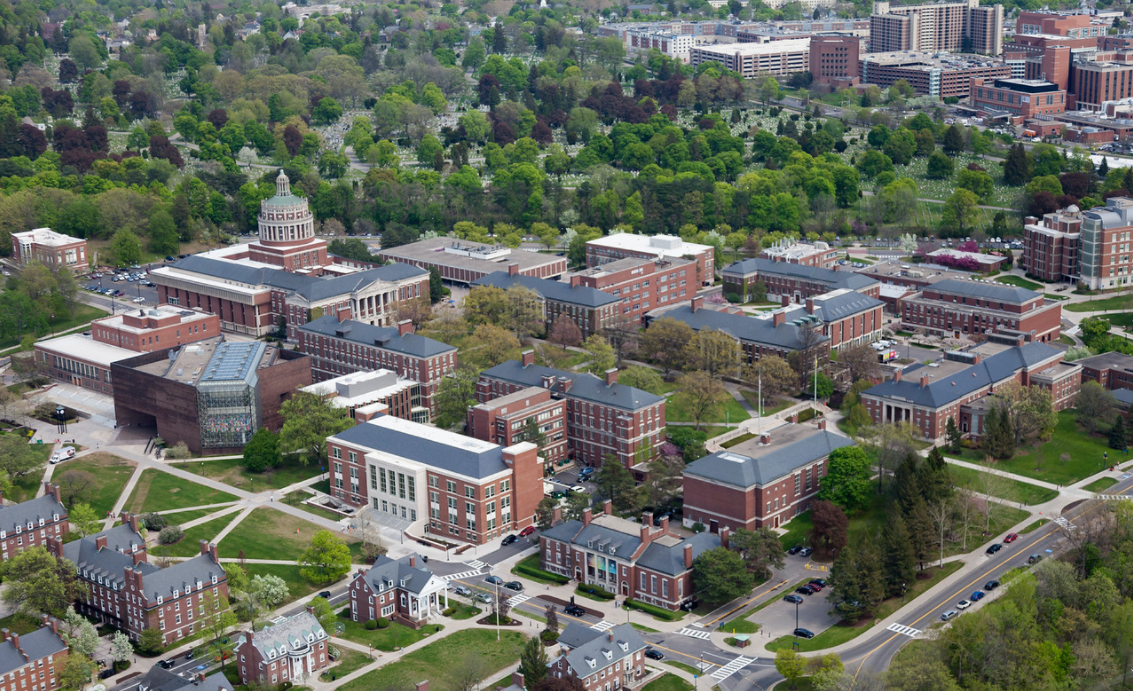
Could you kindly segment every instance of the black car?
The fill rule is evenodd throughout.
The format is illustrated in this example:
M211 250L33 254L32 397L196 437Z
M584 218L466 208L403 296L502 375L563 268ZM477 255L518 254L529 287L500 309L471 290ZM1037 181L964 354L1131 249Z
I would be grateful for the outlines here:
M485 578L486 582L497 585L503 585L504 581L499 577L494 575L490 575Z
M165 659L167 660L162 660L158 663L160 667L165 668L163 669L168 669L172 668L176 664L175 660L171 659Z
M323 591L318 594L318 597L320 597L328 600L331 599L332 595L330 591Z
M569 604L564 608L564 612L568 615L578 617L584 616L586 614L586 610L582 607L576 604Z
M650 659L659 661L664 659L664 655L659 651L649 646L644 652L644 656Z
M983 589L986 591L990 591L995 589L999 587L1000 583L998 580L990 580L985 583Z
M1033 564L1039 562L1043 558L1041 554L1036 553L1031 555L1027 560L1027 564Z
M1003 546L999 543L994 543L987 548L986 553L990 555L990 554L994 554L1001 550Z
M814 638L815 634L811 631L805 628L797 628L792 632L795 636L808 639Z
M185 656L185 660L190 660L194 659L194 653L191 649Z
M810 583L819 585L824 588L827 586L827 580L820 578L815 578L810 581Z
M795 545L787 550L788 555L794 555L798 553L802 549L802 545Z
M518 536L514 534L510 534L503 539L501 545L505 547L514 543L518 541Z
M798 604L803 602L803 598L798 595L794 594L787 594L783 599L790 603Z
M808 584L796 588L796 592L806 595L811 595L815 593L816 589Z
M517 581L512 581L503 584L503 587L517 592L523 592L523 584Z

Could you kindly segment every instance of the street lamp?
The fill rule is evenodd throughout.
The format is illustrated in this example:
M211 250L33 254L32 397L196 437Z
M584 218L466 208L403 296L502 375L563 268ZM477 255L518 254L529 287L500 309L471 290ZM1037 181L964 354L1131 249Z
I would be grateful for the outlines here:
M906 603L905 602L905 599L907 587L905 582L903 582L902 585L902 604Z
M496 598L495 606L496 612L495 612L497 623L497 641L501 641L501 619L500 610L499 587L499 581L494 582Z
M795 639L793 646L797 649L799 646L798 639L799 617L799 606L802 599L795 601L796 607L796 625L794 633Z

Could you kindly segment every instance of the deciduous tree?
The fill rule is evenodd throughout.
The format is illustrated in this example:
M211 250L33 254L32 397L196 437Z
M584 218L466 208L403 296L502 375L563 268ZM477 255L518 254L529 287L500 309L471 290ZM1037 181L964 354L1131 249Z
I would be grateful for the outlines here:
M739 553L747 569L757 579L764 579L770 577L771 573L770 568L783 568L785 564L784 553L777 534L767 527L761 527L753 530L743 529L736 530L729 539L729 547Z
M1112 393L1095 381L1087 381L1082 384L1076 404L1076 421L1091 434L1095 434L1111 421L1116 410L1116 400Z
M613 349L602 336L595 334L588 337L582 347L588 352L589 361L586 366L586 371L602 377L606 371L616 367L616 355Z
M320 584L332 583L340 579L348 573L351 567L351 556L347 545L330 531L322 530L315 534L309 547L304 551L299 560L302 565L300 572L305 579L313 583Z
M434 422L438 427L449 429L465 423L468 409L477 404L476 387L479 377L478 372L466 367L459 367L442 379L436 395L437 416Z
M786 679L789 684L791 689L796 689L798 680L806 673L807 660L793 649L787 648L780 648L776 653L774 664L777 671Z
M0 576L4 578L5 587L0 597L6 605L34 618L43 613L61 618L72 603L86 594L86 587L77 577L75 566L68 560L55 558L43 547L36 546L18 552L0 564Z
M266 427L260 427L245 446L243 453L243 466L254 472L261 472L278 466L282 460L279 451L279 437Z
M581 331L574 321L565 315L559 315L552 323L548 331L548 340L552 343L564 349L568 347L578 346L582 341Z
M797 387L797 376L786 360L777 356L766 355L743 369L741 378L749 387L762 392L764 403Z
M348 409L336 407L330 400L307 392L297 391L281 405L281 412L284 422L279 435L279 447L284 451L306 451L299 458L304 465L310 462L321 463L325 460L326 439L353 426Z
M695 423L695 427L699 430L701 424L727 397L728 393L721 383L706 372L697 371L684 374L680 378L680 388L681 395L687 403L688 412Z
M747 594L751 590L752 578L740 556L727 548L718 547L703 552L694 559L692 576L696 589L707 602L716 605L725 603Z
M827 474L821 478L817 498L832 502L847 512L852 513L865 507L869 504L871 496L870 482L871 474L869 457L861 447L849 446L836 449L829 456Z
M98 513L89 504L83 503L79 503L71 506L68 512L68 518L73 532L77 533L81 537L93 534L101 530L100 517Z
M691 342L694 336L693 330L686 324L670 317L663 317L652 322L642 338L640 350L642 356L660 366L666 376L675 370L683 369L687 363L686 345Z
M740 349L737 339L721 330L711 329L702 329L696 333L694 337L686 346L688 352L686 357L689 367L705 372L717 379L735 374L740 362Z
M818 550L827 555L837 554L847 544L848 518L840 507L832 502L818 499L811 503L812 519L811 544Z

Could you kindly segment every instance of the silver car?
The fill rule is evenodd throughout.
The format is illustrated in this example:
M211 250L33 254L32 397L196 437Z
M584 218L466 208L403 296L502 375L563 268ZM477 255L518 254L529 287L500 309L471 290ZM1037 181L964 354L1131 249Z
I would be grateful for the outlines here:
M468 597L472 597L472 591L468 588L462 585L457 585L452 588L454 593L461 596Z

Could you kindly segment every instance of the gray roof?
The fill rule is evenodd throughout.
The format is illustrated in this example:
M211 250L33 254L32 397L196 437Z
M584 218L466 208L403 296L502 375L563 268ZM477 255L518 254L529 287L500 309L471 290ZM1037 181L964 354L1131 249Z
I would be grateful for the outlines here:
M857 290L879 282L875 279L859 273L848 271L839 271L785 262L778 262L763 258L750 258L735 262L721 271L723 275L770 274L788 276L829 284L831 289L842 288Z
M883 301L852 291L844 293L827 298L814 300L814 316L826 323L834 322L884 305ZM786 314L786 321L790 322L794 319L809 316L804 306L798 306L797 310L788 310Z
M758 318L708 309L702 307L694 311L689 304L681 304L657 316L662 317L671 317L687 324L695 331L710 329L722 331L742 341L756 343L791 350L799 350L804 347L803 330L808 327L796 325L790 322L809 316L801 307L801 314L789 316L784 324L775 327L771 318ZM815 344L830 341L828 336L819 334Z
M534 386L542 388L543 376L564 377L571 380L570 388L565 396L631 411L638 410L664 401L664 398L630 386L618 383L607 386L604 380L588 373L570 372L532 364L526 367L518 360L510 360L482 372L481 376L505 381L524 386Z
M506 272L496 271L472 282L472 286L494 286L505 290L515 286L526 287L545 299L592 308L599 307L621 301L612 295L588 286L572 286L566 282L552 280L522 275L510 275Z
M142 589L152 606L158 597L172 597L175 590L184 593L189 585L195 586L197 582L204 584L211 584L214 574L219 582L226 579L226 574L220 564L213 561L210 555L199 555L191 559L175 563L168 567L144 572Z
M434 575L426 566L422 557L414 553L396 560L384 555L380 556L369 570L365 573L364 578L374 592L388 588L400 588L412 593L420 593L424 587ZM410 566L409 561L410 557L414 557L416 566Z
M1063 354L1061 350L1040 342L1031 342L1018 347L1009 348L950 375L938 379L934 378L923 388L920 384L921 373L933 374L933 369L926 364L904 369L901 381L888 380L869 389L864 393L879 397L887 397L931 408L938 408L951 403L977 390L1008 378L1023 369Z
M502 447L481 442L464 447L445 443L374 424L362 423L337 434L332 438L348 443L381 450L385 453L416 461L455 474L478 479L488 477L507 470L508 466L503 462Z
M198 683L192 678L187 679L155 665L139 682L139 691L233 691L233 687L222 672L214 673Z
M1117 352L1107 352L1093 356L1076 360L1075 363L1092 369L1102 370L1107 369L1133 369L1133 356Z
M135 549L142 550L146 547L144 539L127 525L122 525L102 532L63 544L63 556L74 564L79 576L97 581L100 576L106 584L120 588L125 585L124 568L135 566L130 555ZM107 536L109 545L101 550L97 548L96 541L99 536ZM156 571L160 570L157 566L142 562L136 566L144 571L149 570Z
M707 479L741 488L749 488L757 485L765 486L801 467L828 456L835 449L855 445L853 440L826 430L817 430L815 433L788 444L770 447L767 453L751 456L726 449L706 456L688 465L684 470L684 474Z
M406 264L396 263L330 278L323 278L311 275L288 272L281 269L248 266L238 262L221 260L193 255L171 265L177 269L254 286L265 286L297 294L313 302L352 292L378 281L394 282L428 274L424 269Z
M351 320L340 322L332 315L328 315L298 327L300 331L334 337L361 344L376 346L391 351L418 357L429 357L458 350L456 348L436 340L413 333L399 336L398 327L380 327L367 324L363 322Z
M43 496L17 504L0 507L0 529L9 533L13 533L18 525L22 530L26 530L29 522L37 528L41 518L45 523L55 521L55 516L64 517L68 515L66 508L56 500L53 494L48 493Z
M19 636L19 651L10 640L0 643L0 674L6 674L16 670L32 661L41 659L63 652L68 647L61 637L52 631L50 627L45 626L33 631Z
M577 520L564 521L543 532L542 535L552 540L576 545L604 553L616 559L630 559L642 545L640 530L641 525L629 523L639 529L636 533L625 532L601 524L602 515L598 515L587 525ZM655 533L652 540L635 562L639 566L664 574L677 575L685 573L688 569L684 565L684 545L693 545L693 559L703 551L721 546L719 536L711 533L704 533L681 539Z
M1120 403L1127 406L1133 405L1133 390L1126 388L1121 388L1115 390L1112 392L1116 400Z
M689 570L685 565L684 558L684 548L687 544L692 546L692 558L694 559L703 552L721 546L720 535L704 532L683 539L678 545L664 545L654 542L650 544L636 562L637 566L664 574L675 575L683 574Z
M1040 297L1040 293L1022 288L1008 285L951 279L946 279L927 286L921 290L926 290L1016 304L1024 303L1035 298Z
M591 629L585 624L572 622L564 629L564 636L569 631L570 639L583 642L565 654L567 662L577 675L584 678L644 649L646 644L639 633L629 624L621 624L604 632ZM584 639L585 634L570 631L573 628L581 628L593 634Z
M268 626L253 634L251 643L265 658L269 657L269 650L274 650L275 654L270 657L284 655L289 651L302 651L313 643L328 638L327 633L316 617L305 611ZM237 640L237 647L241 641Z

